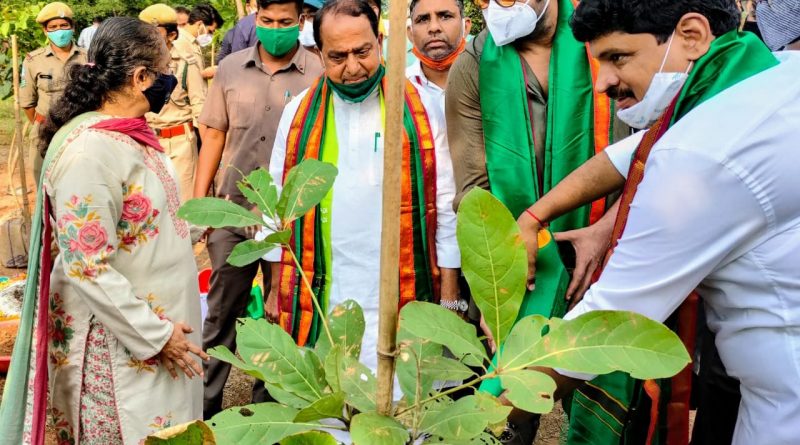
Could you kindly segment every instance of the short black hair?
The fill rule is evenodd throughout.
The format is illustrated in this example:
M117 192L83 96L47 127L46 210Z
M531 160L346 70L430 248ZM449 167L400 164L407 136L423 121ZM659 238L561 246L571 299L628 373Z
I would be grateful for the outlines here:
M645 33L654 35L659 43L665 43L672 34L681 17L688 13L694 12L705 16L709 22L713 35L719 36L737 28L739 23L739 12L733 0L582 0L578 5L570 21L573 34L577 40L584 42L591 41L614 32L633 34Z
M259 9L267 9L270 5L275 4L286 4L291 3L295 4L296 9L298 13L298 17L303 14L303 0L258 0L257 3Z
M175 22L170 24L160 25L159 26L164 28L166 32L167 36L168 36L172 33L178 33L178 26Z
M464 15L464 4L462 0L453 0L455 3L463 19ZM409 6L409 16L413 16L414 9L421 0L411 0Z
M323 22L326 16L339 14L354 17L366 16L371 26L371 28L376 38L379 36L378 25L378 18L371 6L366 0L328 0L316 14L313 23L313 35L319 49L321 50L323 44L320 33Z
M103 17L99 16L95 16L93 19L93 23L98 23L98 24L102 22L103 21Z
M370 4L376 6L378 10L378 14L377 14L379 19L382 12L382 0L367 0L368 4Z
M187 7L179 5L174 8L176 12L176 13L180 13L184 14L189 15L191 11Z
M197 5L190 11L189 16L188 23L191 24L201 21L204 25L209 26L215 23L219 29L224 25L224 20L216 9L208 3L202 3Z

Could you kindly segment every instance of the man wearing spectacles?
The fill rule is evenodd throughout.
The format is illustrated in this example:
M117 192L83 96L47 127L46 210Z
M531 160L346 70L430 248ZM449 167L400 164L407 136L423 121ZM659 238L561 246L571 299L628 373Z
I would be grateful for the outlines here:
M456 206L470 189L477 186L489 190L505 204L516 217L568 174L611 143L628 135L630 129L615 119L611 100L625 98L597 93L592 88L593 65L585 46L572 36L568 23L574 9L573 0L475 0L482 10L487 29L469 43L450 69L445 104L449 141L456 182ZM540 268L525 298L530 312L519 315L563 316L571 298L574 304L591 275L592 262L584 260L585 254L573 265L569 249L560 250L550 235L540 250ZM551 227L555 233L584 227L599 220L613 201L602 199L553 221ZM519 431L511 431L502 438L506 443L531 443L527 425L519 425ZM625 407L632 396L626 382L622 382L619 394L606 388L597 394L609 393L624 400ZM599 433L591 438L576 441L571 431L569 444L607 444ZM498 381L484 385L483 389L498 396L503 390ZM581 403L573 404L571 421L577 421ZM593 408L602 405L593 401L586 404ZM571 279L567 268L575 269ZM622 101L619 106L633 105ZM586 411L581 414L595 415Z
M47 38L47 45L29 53L23 61L20 86L20 104L32 125L28 146L28 156L34 178L38 185L43 159L38 148L39 144L38 134L40 125L46 120L51 102L63 91L68 65L76 63L81 64L87 62L86 51L73 43L74 32L73 11L65 4L58 1L45 5L35 19L41 26Z

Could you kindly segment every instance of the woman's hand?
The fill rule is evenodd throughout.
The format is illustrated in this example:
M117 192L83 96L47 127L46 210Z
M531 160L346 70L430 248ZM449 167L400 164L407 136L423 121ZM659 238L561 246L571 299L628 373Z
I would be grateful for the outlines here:
M174 379L178 378L175 365L177 364L190 379L195 376L204 377L202 366L195 361L191 355L191 353L205 361L209 360L209 356L198 346L188 341L184 333L192 333L194 329L182 322L173 323L174 328L170 338L161 350L160 354L163 364Z

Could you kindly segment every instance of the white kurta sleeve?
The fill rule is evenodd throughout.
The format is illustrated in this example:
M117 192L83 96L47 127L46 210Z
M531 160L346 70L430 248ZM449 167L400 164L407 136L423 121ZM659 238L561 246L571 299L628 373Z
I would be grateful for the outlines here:
M662 323L703 280L717 268L748 251L758 236L768 225L766 207L749 187L741 172L694 152L661 149L652 153L647 165L645 175L632 204L625 231L598 282L591 286L582 301L564 317L569 320L592 310L624 310L637 312ZM577 377L592 377L563 373Z
M280 120L269 162L269 172L280 194L282 189L283 173L285 162L287 137L293 119L299 107L301 101L308 90L306 90L289 102L285 108ZM282 248L278 248L269 252L262 257L265 261L272 262L281 262ZM274 231L265 227L255 237L256 240L262 240ZM274 225L266 215L264 218L267 225Z
M607 155L614 166L623 177L627 178L630 165L634 154L638 146L647 130L641 130L614 144L608 146L603 151Z
M436 137L436 193L437 223L436 238L436 244L437 262L439 267L456 269L461 267L460 254L456 236L456 228L457 218L453 206L455 195L455 181L452 162L446 134ZM435 127L436 131L444 132L445 127L443 123Z
M83 299L91 311L137 359L146 360L159 353L172 334L173 326L170 321L160 319L143 299L137 297L130 281L110 264L118 252L117 226L121 218L123 207L123 179L117 176L110 168L87 151L76 150L64 154L58 165L58 175L51 184L50 196L56 223L56 233L62 266L71 286ZM115 142L109 138L91 139L102 149Z

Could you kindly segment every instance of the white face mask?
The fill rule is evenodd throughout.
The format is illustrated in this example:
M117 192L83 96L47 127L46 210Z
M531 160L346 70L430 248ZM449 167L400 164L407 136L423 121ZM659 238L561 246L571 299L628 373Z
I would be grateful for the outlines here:
M659 71L654 76L642 100L629 108L617 111L617 115L623 122L636 129L642 129L649 128L665 111L682 88L688 77L688 73L692 66L691 61L685 72L662 72L664 66L668 57L674 33L671 37Z
M490 0L488 8L482 10L484 20L495 43L499 46L505 45L527 35L531 34L534 30L538 21L544 13L549 5L550 0L547 0L539 16L536 12L529 4L530 0L525 3L516 3L512 6L508 7L502 7L496 2Z
M313 34L313 21L306 18L303 28L300 32L299 38L298 39L301 44L306 47L312 47L316 45Z
M202 47L206 47L212 43L213 37L211 34L202 34L198 35L197 40L198 44Z

